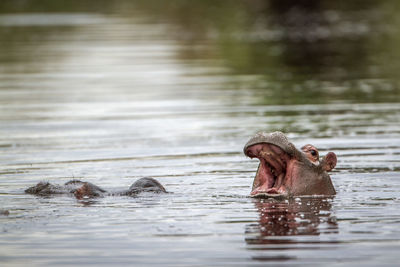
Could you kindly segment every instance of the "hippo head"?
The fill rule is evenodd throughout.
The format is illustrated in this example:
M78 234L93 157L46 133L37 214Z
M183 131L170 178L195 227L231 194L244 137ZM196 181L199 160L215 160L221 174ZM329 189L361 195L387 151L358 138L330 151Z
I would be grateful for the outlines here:
M337 160L335 153L329 152L320 162L318 151L313 145L306 145L302 147L302 151L298 150L287 138L282 132L274 132L272 133L258 133L245 144L244 151L245 155L251 158L258 158L260 162L253 184L252 189L251 196L256 197L272 197L277 198L310 195L333 195L336 193L330 178L327 172L333 169L336 165Z

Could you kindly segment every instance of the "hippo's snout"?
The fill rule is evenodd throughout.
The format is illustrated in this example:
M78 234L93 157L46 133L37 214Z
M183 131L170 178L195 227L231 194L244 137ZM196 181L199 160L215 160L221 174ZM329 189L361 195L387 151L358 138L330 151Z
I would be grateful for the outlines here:
M255 145L260 144L269 144L274 145L278 147L284 151L286 153L292 155L294 152L294 148L293 144L291 144L285 135L281 132L275 132L271 133L259 132L253 137L248 141L244 147L244 151L245 155L251 157L251 151L249 151L249 148ZM252 156L255 157L257 156Z

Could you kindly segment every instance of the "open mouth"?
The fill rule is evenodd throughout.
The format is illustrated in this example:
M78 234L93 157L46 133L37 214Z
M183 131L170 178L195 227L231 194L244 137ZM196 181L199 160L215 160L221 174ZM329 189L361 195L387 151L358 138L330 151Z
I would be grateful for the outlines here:
M279 147L275 145L266 143L262 143L256 144L247 147L245 154L251 158L258 158L260 162L255 179L254 179L251 196L256 197L278 197L287 195L285 184L286 171L287 167L287 162L289 162L289 155Z

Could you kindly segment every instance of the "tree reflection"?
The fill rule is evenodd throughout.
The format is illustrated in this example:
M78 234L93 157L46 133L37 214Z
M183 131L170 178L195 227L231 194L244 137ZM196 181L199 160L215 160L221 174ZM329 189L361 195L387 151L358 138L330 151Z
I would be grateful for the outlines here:
M397 3L391 0L388 5L378 1L355 1L338 3L333 1L249 0L227 1L189 1L179 0L171 1L165 6L160 6L156 0L141 2L137 2L139 8L175 25L172 35L181 42L183 48L177 55L184 59L206 59L209 65L224 65L231 74L233 86L240 88L250 88L260 95L258 104L302 104L327 103L335 101L374 102L385 101L398 101L400 87L396 72L399 67L399 61L394 59L400 55L393 47L398 46L398 30L392 25L397 25L396 14ZM237 75L252 75L253 80L236 80Z
M245 240L247 244L252 245L281 244L296 243L294 239L281 238L287 236L316 235L334 233L338 233L338 226L335 218L331 213L331 204L330 199L322 198L302 198L297 200L292 199L287 201L277 201L270 199L255 199L255 205L259 214L259 220L257 224L249 224L246 228L246 236Z
M75 1L71 2L52 0L17 0L0 2L0 13L37 12L77 12L110 14L114 17L123 17L125 23L138 23L138 16L145 23L169 25L163 38L176 41L180 45L175 57L183 60L201 64L208 69L207 75L220 75L220 72L215 73L212 67L223 67L230 81L229 85L223 84L221 86L230 88L252 90L258 97L259 104L302 104L329 103L337 101L368 102L399 102L400 92L400 81L397 74L400 67L399 38L398 1L344 1L340 2L324 0L295 1L287 0L224 0L218 1L208 0L198 1L176 0L167 1L157 0L126 0L102 1L94 6L90 0ZM36 60L37 51L30 49L14 51L22 41L52 38L62 29L52 28L40 29L28 27L19 29L0 26L0 48L5 51L0 57L0 62L8 63L27 59ZM247 75L252 79L240 79ZM101 38L99 42L109 43ZM128 35L124 40L129 43ZM5 68L10 69L9 64Z

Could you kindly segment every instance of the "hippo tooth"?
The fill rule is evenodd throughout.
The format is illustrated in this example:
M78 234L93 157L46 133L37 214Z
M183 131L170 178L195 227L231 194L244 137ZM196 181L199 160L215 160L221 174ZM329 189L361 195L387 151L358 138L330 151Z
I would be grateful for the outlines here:
M274 187L277 188L279 188L282 184L285 174L283 173L281 173L277 178L275 182L275 183Z

